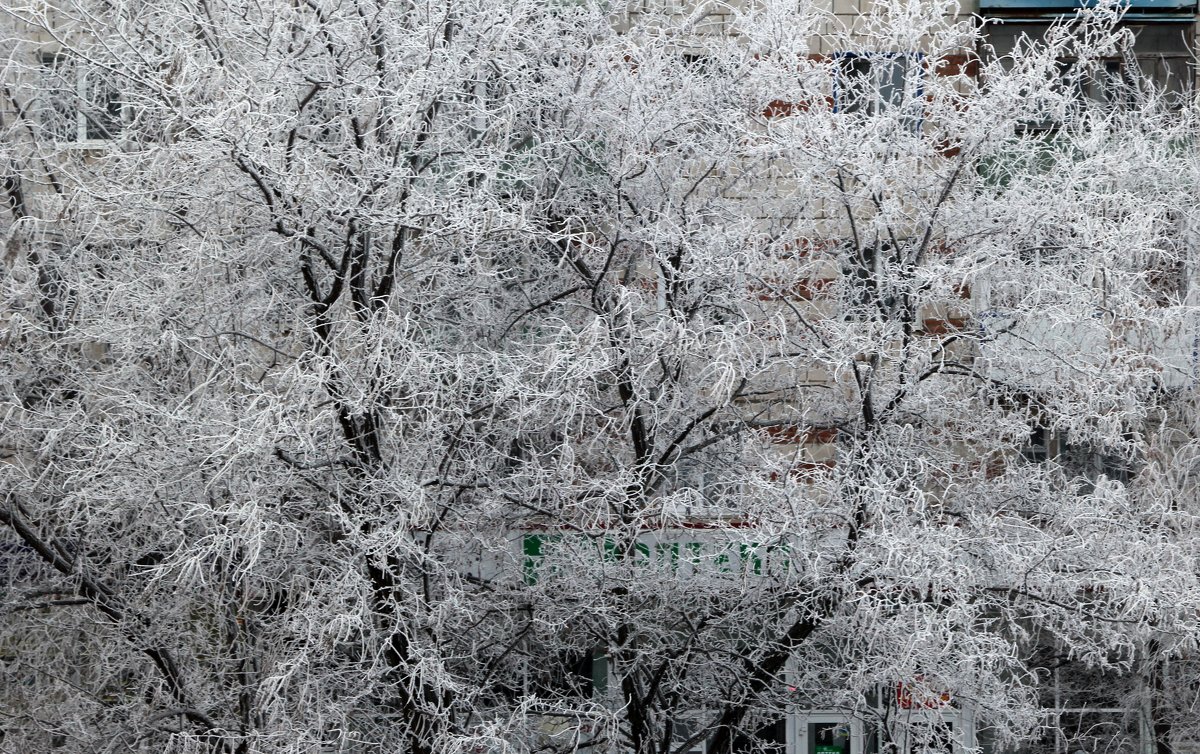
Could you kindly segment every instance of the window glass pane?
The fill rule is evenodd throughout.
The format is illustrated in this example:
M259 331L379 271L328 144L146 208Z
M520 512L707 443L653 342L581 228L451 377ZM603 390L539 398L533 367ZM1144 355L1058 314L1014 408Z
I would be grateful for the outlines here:
M914 723L909 730L909 754L953 754L953 727L951 722L931 722L929 723Z
M79 139L77 117L74 67L66 56L58 53L46 53L41 58L43 77L43 97L40 110L42 125L55 142L70 142Z
M848 723L844 722L834 723L809 723L808 728L808 754L850 754L850 728Z
M119 133L121 126L121 105L118 91L108 78L106 72L91 70L82 79L83 93L83 115L85 123L85 139L111 139Z
M46 53L41 56L43 76L41 115L42 124L52 139L58 142L74 142L84 139L112 139L121 129L122 107L118 90L110 72L94 67L88 67L86 62L65 53Z
M899 105L903 103L905 95L905 88L908 58L904 56L877 59L874 65L877 71L878 100L880 108L885 108Z
M1148 83L1169 95L1169 104L1180 105L1181 97L1192 87L1192 75L1188 64L1192 57L1192 23L1123 24L1123 29L1131 33L1132 43L1109 58L1095 62L1084 69L1075 59L1063 59L1062 64L1063 85L1074 89L1080 97L1096 102L1121 107L1132 106L1138 102L1138 95ZM985 30L986 41L999 59L1011 55L1018 45L1041 43L1051 23L1001 22L991 19Z
M842 59L837 84L837 108L843 112L870 111L869 93L872 89L871 82L871 67L870 60L863 56L849 56Z
M834 88L836 111L848 113L859 112L877 114L902 107L903 120L907 128L914 130L919 125L921 113L919 98L909 97L906 88L910 78L917 75L918 56L907 53L848 53L838 58Z

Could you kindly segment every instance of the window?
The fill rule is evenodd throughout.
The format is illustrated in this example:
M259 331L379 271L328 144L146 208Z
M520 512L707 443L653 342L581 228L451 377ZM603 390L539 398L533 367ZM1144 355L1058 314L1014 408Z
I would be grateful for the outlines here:
M1044 463L1058 456L1062 453L1065 442L1063 436L1042 427L1036 427L1031 432L1029 439L1021 449L1021 456L1030 463Z
M1138 464L1137 459L1115 452L1087 445L1067 445L1064 455L1064 464L1068 469L1094 484L1102 477L1127 485L1136 477Z
M784 754L787 750L787 725L785 717L774 720L758 720L749 722L749 727L753 734L747 731L735 736L731 745L732 754Z
M926 722L917 722L910 725L907 737L907 751L911 754L953 754L954 750L953 723L945 721L930 721Z
M900 110L908 127L915 129L920 122L919 55L910 53L843 53L835 57L834 108L836 112L875 114Z
M111 139L122 130L122 106L117 89L113 86L111 74L67 53L45 53L41 58L43 78L42 122L46 131L56 142L69 143Z
M1140 721L1140 702L1143 691L1138 675L1118 671L1115 655L1109 654L1104 667L1083 661L1056 642L1036 647L1030 658L1030 668L1045 680L1037 686L1038 702L1043 707L1043 716L1035 737L1017 750L1019 754L1074 754L1078 752L1140 752L1153 750L1153 740Z
M1089 482L1089 487L1102 477L1125 484L1130 483L1136 474L1138 465L1137 459L1085 443L1069 443L1065 433L1052 431L1039 427L1032 430L1029 439L1019 453L1028 462L1038 464L1054 460L1071 475L1083 478Z
M888 284L888 273L902 263L910 251L908 239L898 239L899 248L889 240L877 236L873 238L860 238L858 244L848 241L843 245L840 258L841 276L839 289L842 315L845 321L875 321L889 317L896 302L895 293Z
M605 693L607 685L607 659L601 654L588 650L565 650L553 655L547 655L537 658L539 664L533 664L529 678L529 692L544 699L589 699L596 695Z
M1136 60L1131 56L1123 59L1106 59L1100 61L1085 74L1081 75L1077 84L1080 95L1093 101L1120 108L1128 109L1136 104L1140 89L1139 83L1141 76Z
M737 475L731 473L734 467L730 459L722 458L719 449L706 449L685 455L678 460L674 468L673 492L689 490L692 494L677 498L688 501L687 509L681 512L688 516L708 514L715 515L722 505L727 503L739 492L739 483L729 477Z
M702 723L697 719L675 719L673 723L673 734L672 753L679 754L680 749L685 746L684 754L705 754L706 748L706 737Z
M1148 261L1145 277L1148 293L1159 306L1168 306L1179 305L1186 300L1188 289L1188 280L1186 256L1187 248L1176 251L1172 249L1164 250L1153 254Z
M851 733L849 724L845 722L818 722L808 724L807 747L807 754L851 754Z
M1123 23L1120 28L1127 34L1125 44L1110 57L1085 61L1067 57L1059 61L1060 90L1069 93L1081 105L1089 104L1118 109L1128 109L1136 105L1152 92L1162 93L1167 104L1176 107L1183 105L1191 89L1194 24L1163 21L1150 23ZM996 58L1004 59L1016 52L1021 45L1042 40L1051 26L1051 21L1033 22L1023 19L993 19L987 25L987 42ZM1030 130L1053 129L1057 124L1052 118L1029 123Z

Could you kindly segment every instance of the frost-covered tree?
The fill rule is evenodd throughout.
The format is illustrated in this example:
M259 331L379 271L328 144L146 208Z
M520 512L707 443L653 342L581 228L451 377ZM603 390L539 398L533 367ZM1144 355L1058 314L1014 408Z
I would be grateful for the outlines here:
M1004 746L1034 733L1046 647L1095 672L1142 672L1193 652L1199 603L1194 546L1194 310L1187 306L1198 174L1193 111L1130 73L1122 98L1084 97L1128 38L1104 7L998 57L952 3L883 0L849 29L811 3L712 4L681 14L592 3L492 2L56 0L5 5L1 157L6 218L0 416L4 576L0 727L9 750L284 752L625 751L666 754L705 745L710 754L770 747L774 722L797 707L840 708L878 727L883 746L904 737L911 708L971 710L981 734Z

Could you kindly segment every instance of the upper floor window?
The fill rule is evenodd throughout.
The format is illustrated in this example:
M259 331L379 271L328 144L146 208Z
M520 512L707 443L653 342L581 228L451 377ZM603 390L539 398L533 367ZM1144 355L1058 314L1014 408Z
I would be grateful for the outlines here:
M1029 440L1020 448L1020 455L1029 463L1045 463L1053 460L1070 474L1085 479L1092 485L1102 477L1125 484L1129 483L1136 475L1138 468L1137 458L1088 443L1070 443L1065 432L1055 432L1040 426L1032 428Z
M113 139L122 129L122 103L110 73L68 53L44 53L40 59L43 79L42 123L47 133L57 142L70 143Z
M1063 454L1066 444L1064 435L1039 426L1032 429L1029 439L1020 449L1021 457L1032 463L1044 463Z
M1176 19L1171 18L1151 23L1123 22L1120 28L1126 32L1124 43L1105 57L1084 60L1066 56L1058 62L1058 86L1060 91L1071 96L1079 106L1097 106L1121 109L1133 108L1153 96L1161 96L1168 106L1177 107L1183 104L1193 88L1193 39L1196 26L1191 22L1181 23ZM1036 43L1044 38L1054 19L1039 21L994 18L989 20L985 38L993 54L1002 60L1013 54L1023 44ZM1053 128L1059 124L1049 117L1028 125L1035 130Z
M840 112L857 112L876 114L899 108L905 108L917 101L920 65L919 55L910 53L843 53L835 56L834 108Z

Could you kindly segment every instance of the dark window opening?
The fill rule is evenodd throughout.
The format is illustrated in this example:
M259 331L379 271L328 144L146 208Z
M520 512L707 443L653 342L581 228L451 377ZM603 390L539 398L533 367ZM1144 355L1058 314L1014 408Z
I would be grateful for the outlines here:
M1161 96L1165 105L1173 109L1185 105L1193 88L1193 51L1194 23L1164 22L1124 23L1119 28L1127 32L1126 43L1112 56L1088 61L1066 56L1059 61L1057 88L1073 100L1076 104L1064 114L1071 118L1091 106L1104 110L1126 110L1138 106L1156 94ZM1025 46L1040 43L1052 25L1052 20L1038 21L992 18L986 28L986 42L990 48L989 53L1002 60L1008 58ZM1025 124L1025 131L1052 131L1061 124L1057 116L1048 115Z
M834 97L834 110L841 113L875 115L898 113L904 130L915 132L919 129L923 110L920 87L921 56L914 53L843 53L835 56Z
M925 723L914 723L910 726L908 734L908 754L953 754L953 723L940 721Z
M850 754L850 728L848 723L840 722L836 723L809 723L808 728L808 748L807 754Z
M595 693L605 692L607 667L603 659L597 660L591 651L575 650L560 653L557 657L547 658L546 664L531 676L529 692L533 695L546 699L571 699L580 700L591 699Z
M41 60L44 80L42 112L42 125L55 141L68 143L81 141L111 139L122 130L122 104L119 92L113 84L108 72L66 53L48 53L42 55Z
M733 754L785 754L787 747L786 721L783 717L757 729L753 735L739 735L733 738L731 748Z

